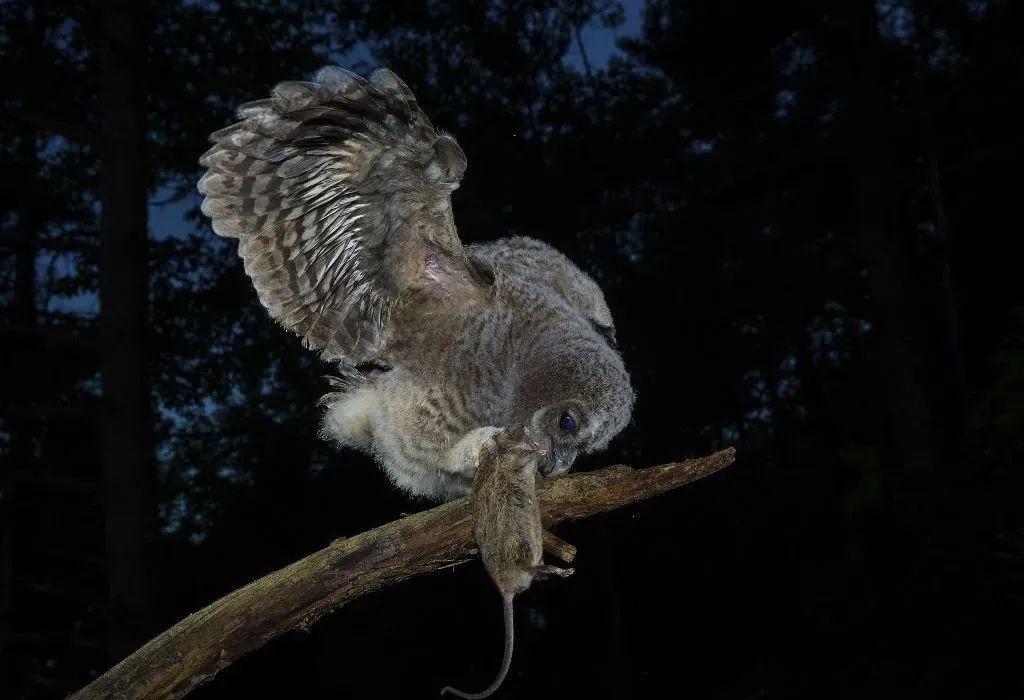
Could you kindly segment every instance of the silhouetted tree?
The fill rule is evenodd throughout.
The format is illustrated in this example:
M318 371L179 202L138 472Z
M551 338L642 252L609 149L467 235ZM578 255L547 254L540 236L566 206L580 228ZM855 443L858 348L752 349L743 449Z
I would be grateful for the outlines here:
M0 152L2 355L0 454L3 493L2 642L14 697L62 696L155 627L337 536L365 529L412 508L365 458L323 445L314 435L326 367L270 322L248 285L231 242L215 237L197 210L197 161L209 133L232 122L232 108L329 61L363 69L385 63L409 83L437 126L453 131L469 156L469 171L454 200L460 235L470 242L523 232L550 241L594 274L605 287L640 398L632 426L594 463L652 463L735 443L741 458L730 474L629 516L573 526L566 534L581 550L581 574L565 585L531 591L511 692L630 697L677 691L714 697L835 695L841 697L1006 695L1015 658L983 628L1018 624L1021 563L1019 405L1022 290L1011 248L1018 211L1024 6L1013 0L910 0L753 3L730 0L651 0L643 4L567 0L411 2L233 0L219 3L0 3ZM490 662L469 639L488 638L493 591L471 570L398 588L322 622L308 640L280 640L199 691L212 697L299 692L366 692L418 693ZM606 62L596 57L588 36L626 26L638 10L641 24ZM699 587L706 604L697 609L677 602Z

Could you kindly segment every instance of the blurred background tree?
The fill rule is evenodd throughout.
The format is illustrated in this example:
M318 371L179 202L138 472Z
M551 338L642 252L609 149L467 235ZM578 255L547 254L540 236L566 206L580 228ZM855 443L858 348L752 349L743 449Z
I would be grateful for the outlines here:
M3 86L0 290L2 352L0 632L6 696L62 697L169 623L229 590L320 546L425 505L404 500L368 460L315 439L324 366L269 321L251 291L230 242L216 238L198 213L197 164L208 134L230 122L233 107L329 61L359 70L387 64L409 83L436 124L455 133L471 160L455 202L460 233L469 242L522 232L550 241L590 271L605 287L640 398L631 428L589 466L624 461L641 465L736 444L742 459L727 475L649 505L565 529L582 554L576 579L529 593L508 696L641 697L670 690L705 697L966 697L1021 692L1013 647L998 641L1020 627L1024 560L1020 426L1024 417L1024 297L1012 248L1022 145L1016 101L1024 86L1024 7L1013 0L915 0L743 3L733 0L453 2L81 2L0 3L0 77ZM498 643L497 602L478 566L368 598L239 662L197 693L209 697L377 691L402 697L491 672ZM698 610L683 603L696 592L706 601Z

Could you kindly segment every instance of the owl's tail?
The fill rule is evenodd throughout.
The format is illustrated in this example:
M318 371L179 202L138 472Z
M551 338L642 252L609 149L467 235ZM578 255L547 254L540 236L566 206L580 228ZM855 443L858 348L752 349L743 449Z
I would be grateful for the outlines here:
M339 362L336 367L336 375L325 375L324 379L330 384L331 391L323 396L319 402L321 406L327 406L341 399L346 395L355 392L367 383L367 374L354 365L344 362Z
M338 374L326 377L333 390L320 398L320 404L324 409L320 433L321 438L334 441L342 445L366 451L370 449L373 436L373 418L379 403L379 397L373 385L369 380L372 375L380 370L340 363L338 367Z
M342 362L337 365L336 374L322 377L328 382L331 390L320 398L319 404L329 415L334 407L347 401L355 395L362 388L367 385L367 376L352 365ZM331 437L322 431L321 437L327 439ZM329 428L325 422L324 429Z

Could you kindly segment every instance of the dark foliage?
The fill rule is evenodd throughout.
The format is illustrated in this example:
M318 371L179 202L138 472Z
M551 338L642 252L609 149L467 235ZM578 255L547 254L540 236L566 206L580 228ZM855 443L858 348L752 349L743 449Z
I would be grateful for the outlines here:
M232 107L329 61L357 69L386 64L409 82L435 123L455 133L471 161L455 203L460 233L468 242L525 232L558 246L601 280L617 319L619 340L639 393L635 420L608 452L585 465L648 464L736 445L741 458L726 474L658 501L564 529L581 553L575 579L530 590L519 607L520 640L505 696L562 697L1014 697L1024 693L1018 669L1024 578L1024 432L1024 296L1015 249L1023 143L1017 102L1024 91L1024 5L1015 0L649 1L643 8L603 1L535 0L519 3L220 0L0 3L0 232L0 524L0 637L4 698L61 697L110 665L125 649L218 596L327 543L424 505L405 501L364 456L335 451L315 438L324 367L267 319L230 245L214 236L196 210L197 161L210 132L229 123ZM500 605L480 567L466 567L377 594L251 655L199 690L196 697L430 696L446 683L474 686L489 678L500 650ZM110 384L127 367L143 367L147 397ZM619 47L607 61L588 54L595 38L620 28ZM148 304L99 299L141 282L149 287ZM635 32L621 25L641 12Z

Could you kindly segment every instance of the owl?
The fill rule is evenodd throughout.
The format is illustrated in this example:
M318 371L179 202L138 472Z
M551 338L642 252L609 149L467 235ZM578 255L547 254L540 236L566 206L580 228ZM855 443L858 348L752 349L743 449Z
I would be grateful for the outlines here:
M238 251L260 301L273 318L337 368L331 392L323 397L322 438L370 453L394 484L414 496L446 501L469 492L483 451L508 426L524 426L544 450L537 469L544 477L568 471L579 454L601 450L629 422L635 394L616 345L613 320L601 290L591 278L549 245L523 236L463 246L454 223L451 199L467 167L467 157L451 135L435 130L408 87L391 71L379 68L366 79L330 65L319 70L310 82L283 82L272 90L271 97L242 105L237 111L239 122L211 135L212 147L201 157L203 209L217 235L238 239Z

